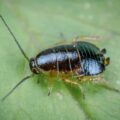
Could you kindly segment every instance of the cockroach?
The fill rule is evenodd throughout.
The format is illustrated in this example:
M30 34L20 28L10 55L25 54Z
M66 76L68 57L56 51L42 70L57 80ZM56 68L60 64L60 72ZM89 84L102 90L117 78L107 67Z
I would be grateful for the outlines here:
M76 41L71 44L67 44L61 45L44 50L39 53L36 57L29 59L28 57L20 45L18 41L14 35L10 28L7 24L5 20L1 15L0 17L1 19L12 36L14 40L21 52L25 58L29 63L30 69L32 72L32 74L24 78L17 84L16 84L14 88L5 95L2 99L3 100L5 100L18 86L26 80L33 77L35 75L40 74L46 72L55 72L55 74L63 74L72 73L73 75L80 76L94 76L99 74L105 71L106 66L110 63L110 59L109 57L105 58L104 54L106 53L106 49L105 48L101 50L98 47L91 43L83 41ZM77 84L76 82L72 82L67 79L63 78L64 81L69 83L76 84Z

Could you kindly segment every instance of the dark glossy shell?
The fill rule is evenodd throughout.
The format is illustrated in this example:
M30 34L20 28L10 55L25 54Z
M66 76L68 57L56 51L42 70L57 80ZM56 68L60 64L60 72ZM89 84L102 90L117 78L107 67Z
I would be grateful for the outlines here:
M35 71L33 72L40 73L41 71L41 69L45 71L55 70L56 71L63 72L67 72L71 71L76 72L79 74L90 75L95 75L100 73L104 71L105 70L104 59L105 59L103 55L101 53L100 49L94 45L90 43L86 42L78 41L80 42L75 42L74 44L66 45L57 46L49 49L47 49L39 53L33 61L33 62L31 63L35 65L30 65L31 69L34 68Z

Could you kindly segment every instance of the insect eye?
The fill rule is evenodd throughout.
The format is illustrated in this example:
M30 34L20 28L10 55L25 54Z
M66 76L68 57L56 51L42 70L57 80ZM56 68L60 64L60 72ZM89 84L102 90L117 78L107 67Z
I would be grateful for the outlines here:
M36 74L40 73L39 72L36 68L32 68L31 71Z
M36 67L35 61L32 57L29 62L30 69L32 70L33 68L37 68Z

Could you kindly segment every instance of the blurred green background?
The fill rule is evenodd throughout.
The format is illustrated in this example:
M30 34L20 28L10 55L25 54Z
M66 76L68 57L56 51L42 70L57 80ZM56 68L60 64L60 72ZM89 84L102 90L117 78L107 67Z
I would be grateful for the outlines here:
M120 54L119 50L120 44L120 23L119 25L120 17L120 6L119 8L120 2L119 0L43 0L0 0L0 13L4 18L7 22L20 43L23 48L29 57L33 57L37 54L42 50L50 47L61 40L59 35L61 32L64 33L65 37L68 41L72 41L73 38L77 36L99 36L101 39L97 41L89 41L95 44L101 48L107 48L107 56L110 56L111 60L111 64L107 68L107 69L103 74L106 80L112 84L115 88L120 89ZM67 86L59 80L55 83L52 93L49 97L47 96L48 88L48 77L44 75L40 75L39 77L35 77L27 81L18 88L6 101L2 102L0 100L0 120L120 120L120 94L107 90L96 85L88 84L87 83L83 85L85 93L86 98L84 101L81 97L79 89ZM11 36L5 27L2 21L0 19L0 99L22 78L30 73L29 66L27 62L23 57L16 45ZM37 83L37 79L39 79L39 84Z

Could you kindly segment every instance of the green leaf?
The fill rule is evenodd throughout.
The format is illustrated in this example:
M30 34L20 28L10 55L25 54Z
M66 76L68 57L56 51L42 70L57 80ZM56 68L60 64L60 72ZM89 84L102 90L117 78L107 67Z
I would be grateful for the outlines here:
M0 0L0 14L2 14L8 25L9 25L22 47L29 57L35 57L40 51L52 46L56 43L61 41L60 33L64 33L66 39L70 41L77 36L98 36L102 39L97 41L91 41L95 44L102 49L103 48L107 48L107 56L110 56L111 62L103 74L105 79L116 88L120 90L120 73L119 75L120 67L120 54L119 50L120 42L120 23L119 25L120 17L119 15L120 11L119 4L120 4L119 0L114 1L112 0L103 0L99 1L91 0L92 1L86 0L50 0L52 1L46 0L47 1L39 0L24 0L18 1L14 0L8 1ZM56 80L53 90L50 96L47 95L48 91L49 81L48 83L49 77L43 74L29 80L25 82L14 91L4 102L0 102L0 120L67 120L88 120L86 119L95 120L120 120L120 94L106 89L102 87L95 85L85 83L83 86L85 93L85 99L81 98L81 93L79 89L75 87L66 85L60 80ZM19 81L27 75L31 73L29 67L28 62L24 58L2 21L0 19L0 84L0 99ZM39 79L39 85L37 80Z

